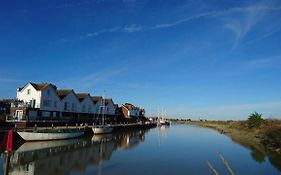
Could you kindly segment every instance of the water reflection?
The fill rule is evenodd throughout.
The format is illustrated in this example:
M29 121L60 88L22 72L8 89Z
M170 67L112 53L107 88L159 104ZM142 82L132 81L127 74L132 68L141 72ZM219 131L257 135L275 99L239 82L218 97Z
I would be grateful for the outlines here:
M47 174L62 174L60 175L68 174L72 171L82 171L90 165L99 165L99 173L100 173L102 161L110 160L113 152L119 148L124 149L131 148L143 141L146 130L140 130L136 131L130 131L104 135L95 135L91 138L76 139L72 140L67 140L44 142L27 142L22 145L15 151L5 154L4 162L4 174L38 174L42 175Z
M281 172L281 154L280 154L276 152L272 152L268 150L266 150L260 146L258 145L254 145L250 142L248 140L244 140L232 138L233 141L241 145L250 150L251 150L251 155L252 159L260 164L261 164L266 161L266 158L268 158L268 159L272 165L276 168Z
M153 175L158 174L192 174L201 175L210 174L209 168L206 164L206 160L221 174L229 174L227 168L226 163L220 158L221 154L235 174L243 175L254 174L280 174L280 166L281 156L276 154L268 155L268 153L256 147L252 147L249 142L238 140L234 142L229 137L220 134L214 130L186 125L174 125L171 127L160 127L152 129L148 133L147 130L123 131L119 133L104 135L98 135L88 138L69 140L46 142L29 142L22 145L15 151L9 154L3 153L0 158L0 164L5 165L0 167L1 173L6 172L9 174L76 174L131 174L138 175L149 174ZM6 164L7 159L11 162ZM10 156L9 160L5 156ZM9 168L5 167L9 164Z

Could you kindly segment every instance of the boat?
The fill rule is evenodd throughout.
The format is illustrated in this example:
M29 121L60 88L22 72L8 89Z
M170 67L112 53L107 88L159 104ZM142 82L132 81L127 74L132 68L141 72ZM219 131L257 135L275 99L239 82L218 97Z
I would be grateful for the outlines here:
M102 122L101 125L94 125L92 128L93 133L96 134L107 134L112 132L113 131L113 127L110 125L105 125L104 120L106 119L104 119L105 103L105 98L102 98L102 106L101 104L100 109L102 114L101 118Z
M158 125L161 126L170 126L171 124L171 122L167 120L163 119L161 119L158 121Z
M17 131L18 134L26 141L39 141L56 140L69 139L79 137L83 135L84 135L84 130L74 129L57 129L51 128L53 129L41 129L31 130Z
M167 111L163 112L163 108L162 110L161 117L158 113L159 116L157 120L157 125L160 126L170 126L171 124L171 122L163 117L165 116L166 118L166 112Z
M113 131L113 127L109 125L102 125L98 126L93 126L92 131L93 129L94 134L104 134L111 133Z

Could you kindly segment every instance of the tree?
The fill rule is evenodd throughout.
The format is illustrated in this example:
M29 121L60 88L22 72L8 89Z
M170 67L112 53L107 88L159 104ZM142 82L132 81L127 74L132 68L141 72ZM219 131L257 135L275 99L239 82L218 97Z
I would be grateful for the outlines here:
M255 127L259 127L263 121L262 116L263 115L256 112L253 113L252 112L249 116L248 121L248 125L250 128Z

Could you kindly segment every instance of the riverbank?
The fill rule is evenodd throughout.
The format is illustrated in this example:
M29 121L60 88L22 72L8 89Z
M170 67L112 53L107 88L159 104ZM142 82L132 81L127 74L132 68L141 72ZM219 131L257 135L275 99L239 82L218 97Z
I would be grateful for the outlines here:
M251 150L251 155L253 159L261 163L264 161L266 156L267 156L270 162L281 172L281 158L280 160L281 154L281 120L272 120L266 119L268 120L264 120L260 127L256 128L249 128L247 121L202 121L180 120L175 120L171 122L178 124L189 124L201 127L210 128L217 130L218 132L227 136L231 138L235 142Z
M233 140L244 145L247 145L247 147L253 147L263 152L269 151L274 152L281 154L281 120L272 120L266 119L268 120L264 120L260 127L254 128L249 128L247 121L173 121L173 123L190 124L202 127L206 127L211 128L216 130L222 134L229 136Z

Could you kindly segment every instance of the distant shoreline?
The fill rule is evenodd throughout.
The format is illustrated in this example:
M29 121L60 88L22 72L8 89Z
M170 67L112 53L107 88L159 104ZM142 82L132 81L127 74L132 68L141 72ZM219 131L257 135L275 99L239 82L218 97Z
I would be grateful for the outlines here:
M183 124L188 124L215 129L219 132L228 136L233 140L237 142L243 143L253 147L263 152L269 151L274 152L281 154L281 120L265 120L260 128L249 128L246 121L202 121L180 120L173 120L172 123Z
M269 161L273 164L281 171L281 158L280 160L281 154L281 120L264 120L263 124L258 128L249 128L247 121L207 121L175 120L170 120L175 124L187 124L196 126L201 127L215 129L220 133L225 135L231 138L235 142L251 150L251 154L252 158L260 162L264 161L266 155L268 157Z

